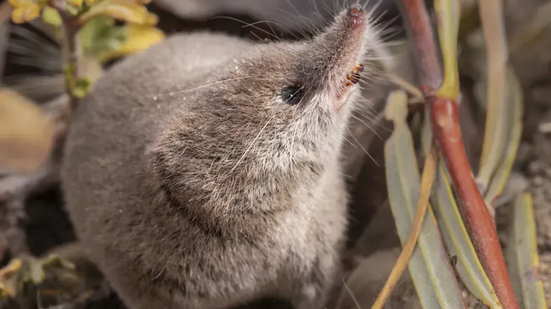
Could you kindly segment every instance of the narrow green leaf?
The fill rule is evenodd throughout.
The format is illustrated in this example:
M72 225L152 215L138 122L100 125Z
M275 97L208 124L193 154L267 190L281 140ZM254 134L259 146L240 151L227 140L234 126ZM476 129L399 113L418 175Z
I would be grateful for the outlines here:
M481 101L486 101L486 120L484 138L480 163L480 169L477 176L477 182L482 192L486 196L492 178L500 167L509 146L509 141L514 138L512 122L513 116L512 102L508 101L508 70L508 52L503 19L503 8L499 1L493 0L488 3L484 2L488 6L482 6L481 12L484 16L483 22L484 47L478 47L486 50L486 69L483 75L484 81L479 79L479 83L484 83L486 97L477 99ZM503 186L496 192L499 194ZM513 148L515 153L518 146ZM510 171L504 174L508 175Z
M505 79L506 83L504 101L500 109L494 109L492 117L497 126L487 134L485 135L486 143L495 143L495 147L501 151L494 152L488 158L487 162L493 163L482 166L477 177L477 182L482 185L485 202L490 205L498 198L506 184L510 174L516 157L522 134L523 100L522 90L519 82L514 72L510 66L507 66L505 71L506 77ZM487 83L484 74L475 86L474 94L478 102L484 102L487 95ZM478 104L481 108L485 109L486 104Z
M403 245L407 240L412 226L412 222L420 192L420 178L411 132L406 124L407 106L407 97L404 91L393 91L389 96L387 104L386 116L394 122L394 132L385 144L385 159L387 182L389 193L389 200L400 239ZM409 263L408 268L423 308L465 308L456 278L448 259L432 210L429 207L416 248Z
M528 193L524 193L517 198L513 206L511 231L506 253L508 268L519 304L520 308L531 309L544 309L548 308L546 304L542 281L539 275L539 258L537 248L535 221L531 195Z
M457 256L457 262L455 267L458 274L464 284L473 295L491 309L501 309L502 307L488 278L479 260L473 245L471 241L460 213L450 183L450 176L444 163L440 160L431 197L431 201L443 239L450 256ZM422 142L423 152L425 156L428 150L427 145L428 141L432 140L432 132L429 118L425 118L422 133ZM425 108L426 117L428 117L429 109Z
M473 245L469 237L457 206L446 170L445 164L440 162L431 198L440 228L444 236L444 240L450 254L457 256L457 261L456 268L460 277L471 293L478 299L492 309L502 308L491 284L477 256Z
M474 91L477 103L481 110L492 114L486 116L493 124L492 129L486 132L484 142L487 148L493 147L492 151L488 151L486 164L481 166L476 179L482 190L486 204L492 204L501 193L511 172L520 142L522 131L523 101L522 89L516 75L510 65L506 65L504 71L505 85L503 89L504 93L499 95L503 100L499 102L499 108L488 109L488 76L486 70L481 69L487 67L487 58L479 32L472 36L461 60L466 73L476 81Z
M511 68L507 66L506 89L507 89L505 106L500 111L499 116L508 119L504 122L507 124L508 132L504 150L502 154L501 160L494 173L488 188L484 195L485 202L490 205L501 193L506 184L512 169L520 143L523 125L522 121L523 111L523 99L521 86L516 76Z

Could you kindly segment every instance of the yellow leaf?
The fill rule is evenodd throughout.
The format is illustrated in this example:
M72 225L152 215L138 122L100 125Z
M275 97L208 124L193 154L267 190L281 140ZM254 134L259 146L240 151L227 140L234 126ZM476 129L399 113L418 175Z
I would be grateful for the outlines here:
M15 291L16 287L14 286L12 278L16 275L18 271L20 271L23 265L22 261L19 259L12 259L10 263L0 270L0 300L11 298L15 296Z
M45 117L37 106L17 93L7 89L0 89L0 166L23 172L31 172L37 169L48 157L53 143L54 125L50 119Z
M0 280L13 276L16 272L20 270L22 266L22 264L21 260L17 259L12 259L9 264L0 270Z
M147 25L148 25L152 26L157 24L158 22L158 16L154 14L149 14L145 23Z
M4 268L0 269L0 299L8 297L18 301L26 298L29 290L39 292L42 299L45 303L50 303L59 301L60 291L71 295L76 295L75 292L80 291L81 283L74 265L70 262L63 259L55 255L51 255L40 258L36 258L28 255L24 255L11 261L9 265Z
M156 15L149 12L146 7L141 4L144 0L105 0L93 6L90 10L79 17L79 22L83 23L93 17L100 15L105 15L109 16L132 23L142 25L153 25L157 23L158 19Z
M99 60L103 62L116 58L133 54L146 49L164 39L164 33L158 28L134 24L130 24L125 27L127 38L118 48L102 53Z
M40 15L41 6L35 1L29 0L9 0L10 4L14 7L12 14L12 22L19 24L31 21Z

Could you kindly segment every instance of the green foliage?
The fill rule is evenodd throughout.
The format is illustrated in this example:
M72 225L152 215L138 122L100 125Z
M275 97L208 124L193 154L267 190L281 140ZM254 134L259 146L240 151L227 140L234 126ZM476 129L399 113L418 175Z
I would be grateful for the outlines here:
M119 27L115 25L115 21L112 17L104 16L96 16L88 21L81 29L79 33L79 41L83 49L84 54L87 56L99 57L103 53L114 50L120 47L127 38L127 36L123 27Z

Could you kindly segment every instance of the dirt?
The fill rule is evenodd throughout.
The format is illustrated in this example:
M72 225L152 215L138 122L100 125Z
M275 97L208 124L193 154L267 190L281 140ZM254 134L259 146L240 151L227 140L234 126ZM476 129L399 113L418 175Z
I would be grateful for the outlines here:
M540 151L536 152L536 159L529 165L530 185L530 190L532 194L537 233L538 248L540 256L540 267L539 274L544 286L547 302L551 304L551 166L548 161L551 154L546 147L542 151L539 146ZM541 143L551 144L551 139L547 140L544 133L538 133L536 139Z

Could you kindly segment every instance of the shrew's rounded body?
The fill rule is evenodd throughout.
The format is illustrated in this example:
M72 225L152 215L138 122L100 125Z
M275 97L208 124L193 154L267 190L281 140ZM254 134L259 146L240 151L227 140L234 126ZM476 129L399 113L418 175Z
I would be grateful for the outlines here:
M97 82L91 94L81 102L75 113L67 142L62 177L68 211L87 254L99 267L126 304L133 309L190 309L225 308L263 297L281 297L290 300L297 309L322 308L327 294L338 275L346 225L346 194L338 155L357 93L350 86L350 72L362 56L369 37L364 12L355 8L339 15L331 27L310 42L257 44L219 34L201 33L174 36L144 52L128 58L116 66Z

